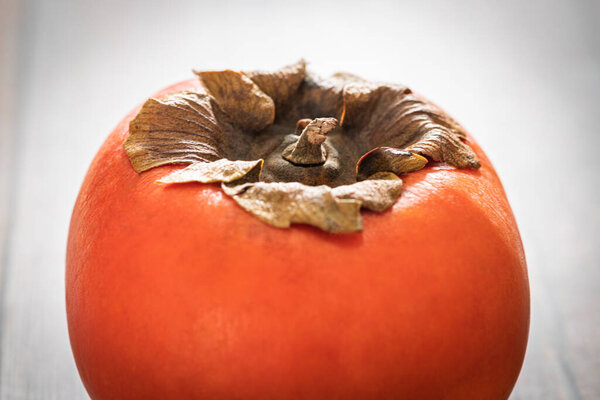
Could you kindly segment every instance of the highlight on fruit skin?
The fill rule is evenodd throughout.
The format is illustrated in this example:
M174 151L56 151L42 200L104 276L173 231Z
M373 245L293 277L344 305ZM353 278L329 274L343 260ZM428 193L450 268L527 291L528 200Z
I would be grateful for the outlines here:
M333 233L346 233L362 230L361 208L384 212L400 194L401 180L391 184L379 182L382 176L397 178L402 175L423 168L430 160L444 162L458 168L480 168L479 159L464 141L466 133L458 124L433 104L418 97L404 86L369 82L348 74L337 74L324 80L306 71L305 62L301 61L275 72L236 72L231 70L196 72L202 85L197 90L172 93L162 99L149 99L130 124L130 134L123 145L134 168L139 172L167 164L192 164L187 169L161 179L162 184L188 183L198 177L197 182L206 183L207 179L200 170L229 185L223 191L234 198L239 205L265 222L278 227L289 227L291 223L306 223ZM239 174L249 160L260 167L250 175ZM228 169L237 171L236 180L227 175L219 179L225 162ZM344 189L345 198L335 197L335 187L354 185L352 189Z

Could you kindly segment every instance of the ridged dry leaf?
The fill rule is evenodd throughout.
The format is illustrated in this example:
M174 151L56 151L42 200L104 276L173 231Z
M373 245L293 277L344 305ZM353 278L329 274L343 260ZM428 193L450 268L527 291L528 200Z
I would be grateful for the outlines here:
M430 128L416 143L406 148L407 151L413 152L427 157L435 161L442 161L458 168L480 168L480 162L472 149L463 143L458 135L452 134L448 134L447 130L436 128Z
M357 163L357 179L362 180L367 179L380 172L391 172L398 176L424 168L428 161L425 157L403 150L386 147L378 147L363 156Z
M222 182L231 182L239 180L246 177L251 176L253 181L259 180L259 174L263 163L263 159L251 161L232 161L225 159L221 159L216 161L208 163L201 162L192 164L185 168L175 171L157 181L160 183L176 183L199 182L203 183Z
M382 110L391 105L395 98L408 94L410 90L404 86L398 85L379 84L370 82L353 81L344 86L342 95L343 101L343 109L340 124L346 128L354 128L360 130L364 129L371 120L375 113L381 112L378 108Z
M151 98L145 102L140 111L130 123L130 133L124 144L124 148L135 170L140 172L166 164L189 163L204 161L214 161L223 157L221 150L223 140L225 136L222 124L216 119L211 107L209 95L195 92L180 92L172 94L161 100Z
M298 91L291 102L286 120L296 121L303 118L308 118L312 119L322 117L337 117L341 115L343 104L342 92L348 78L345 74L328 78L322 78L312 74L306 74L303 82Z
M402 187L402 181L398 176L393 173L387 172L381 172L376 174L369 179L349 185L344 185L333 188L332 192L334 196L340 199L352 199L361 201L362 207L373 211L381 212L392 206L400 195Z
M263 221L276 227L287 228L293 223L302 223L311 225L332 233L348 233L362 230L362 219L360 215L361 201L349 199L339 199L333 195L332 188L325 186L308 186L296 182L274 183L258 182L231 187L222 185L224 192L229 195L243 208Z
M306 73L305 69L307 64L302 60L294 64L282 68L274 72L268 71L254 71L244 72L258 87L274 101L277 108L282 107L297 91L304 79Z
M236 125L242 129L256 132L266 128L273 123L275 116L275 105L272 99L266 94L247 76L239 72L228 70L223 71L218 71L196 72L205 87L219 106L232 121Z
M312 225L331 233L348 233L362 230L362 220L360 214L361 207L376 211L383 211L393 205L401 192L402 180L392 173L380 173L371 179L349 185L344 185L333 188L324 185L318 186L309 186L294 182L284 182L268 183L264 182L223 185L224 192L233 197L236 202L246 210L268 224L278 227L288 227L293 223L300 223Z
M373 147L389 147L402 149L419 154L435 161L443 161L460 168L464 167L479 168L479 162L472 150L461 141L466 136L463 128L433 104L425 101L413 94L410 90L403 86L364 84L348 84L343 90L344 106L342 126L356 130L359 137L368 142Z

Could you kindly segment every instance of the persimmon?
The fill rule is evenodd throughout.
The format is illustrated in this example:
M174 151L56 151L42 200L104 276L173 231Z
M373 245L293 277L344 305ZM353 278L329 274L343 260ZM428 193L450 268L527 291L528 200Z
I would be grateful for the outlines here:
M68 239L66 281L68 326L74 357L85 387L93 400L159 399L507 399L518 376L526 349L529 320L529 291L525 259L518 229L498 176L482 150L463 128L435 105L402 86L371 83L346 73L319 79L299 63L275 72L198 71L198 77L164 89L125 117L112 132L92 162L75 205Z

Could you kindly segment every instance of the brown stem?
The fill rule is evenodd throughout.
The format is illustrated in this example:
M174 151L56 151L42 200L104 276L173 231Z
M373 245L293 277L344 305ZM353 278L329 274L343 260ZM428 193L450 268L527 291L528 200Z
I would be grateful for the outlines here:
M297 142L293 143L284 149L282 153L282 157L293 164L300 165L317 165L325 163L327 156L327 152L322 145L326 139L326 134L337 127L338 123L337 118L317 118L313 120L303 119L298 121L297 126L297 130L303 129Z

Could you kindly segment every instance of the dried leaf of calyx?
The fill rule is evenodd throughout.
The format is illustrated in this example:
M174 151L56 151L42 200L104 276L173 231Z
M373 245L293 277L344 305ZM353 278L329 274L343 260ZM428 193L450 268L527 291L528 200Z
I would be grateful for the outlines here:
M200 162L192 164L185 168L173 172L157 181L157 182L166 184L173 183L177 183L198 182L202 183L223 182L231 182L246 178L250 175L254 181L258 181L260 171L263 163L262 159L251 161L232 161L225 159L222 159L209 163Z

